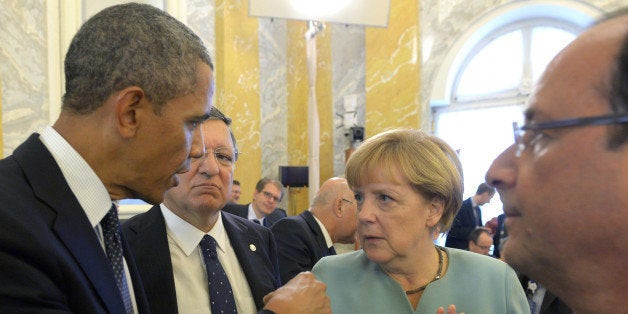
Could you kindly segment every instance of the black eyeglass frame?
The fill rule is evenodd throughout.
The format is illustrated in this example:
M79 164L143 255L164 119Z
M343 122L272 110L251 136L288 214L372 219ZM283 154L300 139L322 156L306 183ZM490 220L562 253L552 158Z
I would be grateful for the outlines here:
M528 131L539 131L549 129L553 129L594 125L604 125L628 123L628 113L615 113L606 115L586 117L566 119L551 121L536 123L532 122L519 127L517 122L513 122L513 128L515 140L515 144L517 144L517 156L520 156L526 145L523 141L523 132Z
M356 204L355 203L345 198L341 198L342 200L347 202L352 205Z

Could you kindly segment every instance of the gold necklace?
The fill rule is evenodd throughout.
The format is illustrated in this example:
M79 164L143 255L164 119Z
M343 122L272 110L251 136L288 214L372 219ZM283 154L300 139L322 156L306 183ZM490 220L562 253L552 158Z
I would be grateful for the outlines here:
M435 247L438 253L439 259L439 264L437 272L434 278L429 282L423 286L422 286L418 288L406 291L405 290L406 295L410 295L415 294L422 291L426 289L427 285L428 285L435 281L440 279L441 277L443 262L443 255L441 251L444 250L436 245Z

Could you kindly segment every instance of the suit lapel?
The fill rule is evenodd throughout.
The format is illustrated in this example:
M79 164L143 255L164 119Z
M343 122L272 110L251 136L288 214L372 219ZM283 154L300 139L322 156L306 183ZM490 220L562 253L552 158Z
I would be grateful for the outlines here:
M319 225L316 221L314 217L310 212L306 210L300 214L300 215L306 223L311 231L313 233L320 251L321 257L330 255L329 253L329 249L325 240L324 234Z
M277 288L279 288L267 283L278 283L277 275L274 270L263 266L269 264L265 259L271 260L265 248L270 244L260 242L260 240L251 234L256 231L251 230L243 223L228 214L223 212L222 217L223 223L231 244L235 252L241 267L246 277L258 311L263 307L263 297Z
M148 211L133 218L124 225L124 236L133 250L133 255L138 256L134 260L137 265L148 299L153 310L159 310L159 313L177 313L178 309L177 304L173 270L168 243L165 222L159 205L155 205Z
M53 157L39 139L39 135L34 134L14 153L15 158L21 165L26 177L32 185L34 194L43 202L47 204L56 215L52 228L64 245L74 258L102 300L109 312L124 312L124 305L115 282L113 271L102 247L93 228L78 201L70 189Z

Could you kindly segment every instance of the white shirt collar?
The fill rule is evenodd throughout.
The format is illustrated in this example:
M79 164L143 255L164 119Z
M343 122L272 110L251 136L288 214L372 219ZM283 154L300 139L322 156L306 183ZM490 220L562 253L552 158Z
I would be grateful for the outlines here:
M60 168L67 183L83 209L93 227L96 227L111 207L112 201L108 192L100 179L89 165L77 151L52 127L48 125L41 134L40 139L50 152Z
M266 217L258 218L253 207L252 203L250 203L248 207L248 211L247 218L249 220L258 220L263 226L263 222Z
M473 209L474 208L478 206L475 201L473 197L470 198L472 205Z
M312 215L322 231L324 236L327 247L328 248L332 247L333 246L333 242L328 232L322 222L317 218L313 215Z
M220 210L218 213L218 218L215 224L209 232L205 233L192 225L175 214L162 203L160 207L168 228L170 230L174 240L187 256L193 253L198 246L204 235L208 234L216 240L218 247L222 252L225 252L228 241L226 231L223 224Z

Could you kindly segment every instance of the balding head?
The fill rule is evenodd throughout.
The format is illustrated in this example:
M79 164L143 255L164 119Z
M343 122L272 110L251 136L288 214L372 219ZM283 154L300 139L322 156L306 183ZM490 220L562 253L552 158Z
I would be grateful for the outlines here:
M321 221L329 233L334 243L353 243L356 229L356 217L357 207L353 192L348 185L346 179L334 177L327 180L321 186L313 200L310 211L315 217Z

